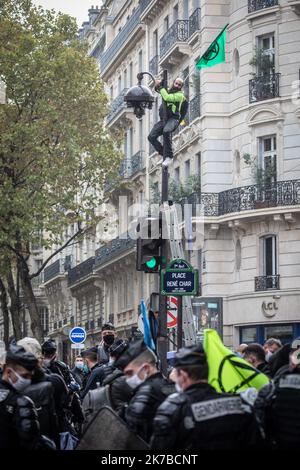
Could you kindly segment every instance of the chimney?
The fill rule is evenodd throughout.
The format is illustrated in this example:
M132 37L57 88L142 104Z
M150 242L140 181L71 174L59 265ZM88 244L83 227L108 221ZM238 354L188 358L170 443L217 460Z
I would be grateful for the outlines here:
M89 22L91 26L97 17L100 11L100 10L97 4L95 7L95 9L93 5L92 5L90 9L88 10Z

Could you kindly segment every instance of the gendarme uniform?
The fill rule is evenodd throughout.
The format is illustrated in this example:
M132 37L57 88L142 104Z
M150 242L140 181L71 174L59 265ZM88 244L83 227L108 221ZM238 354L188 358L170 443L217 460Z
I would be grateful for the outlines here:
M298 366L296 369L287 371L277 377L274 383L272 382L264 387L260 390L254 406L264 426L268 443L272 447L283 449L299 449L300 443L300 369Z
M248 405L244 404L240 396L231 394L220 394L207 383L195 383L183 392L172 394L159 407L153 422L154 430L150 444L151 449L158 450L188 451L193 450L235 449L246 448L255 446L258 431L255 419ZM177 354L175 366L206 364L206 356L201 346L189 348L184 348Z

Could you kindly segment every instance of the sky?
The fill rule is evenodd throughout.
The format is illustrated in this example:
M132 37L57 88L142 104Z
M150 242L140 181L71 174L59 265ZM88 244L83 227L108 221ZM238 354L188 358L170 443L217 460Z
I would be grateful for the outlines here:
M84 21L88 21L88 10L92 5L97 6L95 5L100 5L101 1L99 0L33 0L33 4L40 5L46 9L54 9L61 12L66 13L76 18L77 20L78 27L80 27Z

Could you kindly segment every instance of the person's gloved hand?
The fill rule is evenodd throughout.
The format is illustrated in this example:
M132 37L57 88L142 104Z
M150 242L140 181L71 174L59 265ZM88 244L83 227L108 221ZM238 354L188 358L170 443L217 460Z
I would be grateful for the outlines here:
M75 382L71 382L69 386L70 390L74 392L76 392L80 391L80 386L77 382L73 381Z

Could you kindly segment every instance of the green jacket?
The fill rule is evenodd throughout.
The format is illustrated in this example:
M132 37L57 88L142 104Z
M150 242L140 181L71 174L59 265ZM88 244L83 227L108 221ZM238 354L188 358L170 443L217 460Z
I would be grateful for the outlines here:
M179 119L180 117L180 112L182 104L186 99L182 91L180 91L173 93L168 93L168 91L164 88L160 88L159 92L165 102L166 102L169 109L172 113L172 114L177 115Z

